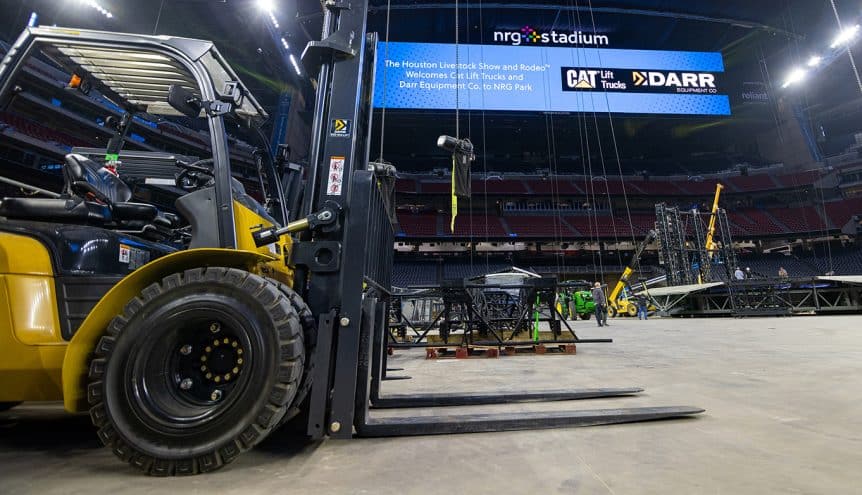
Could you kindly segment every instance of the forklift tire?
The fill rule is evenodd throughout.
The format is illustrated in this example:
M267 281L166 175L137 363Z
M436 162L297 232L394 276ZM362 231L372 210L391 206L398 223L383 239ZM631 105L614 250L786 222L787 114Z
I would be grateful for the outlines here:
M636 317L638 312L638 308L637 307L633 305L629 305L626 311L629 317Z
M589 313L579 314L581 320L587 321L585 320L590 320L591 316L591 314Z
M122 314L115 317L95 349L95 359L91 362L87 394L90 405L90 415L100 438L119 458L149 474L159 476L190 475L218 469L268 436L293 402L299 388L306 360L301 319L285 294L271 281L239 269L208 267L173 274L146 288L126 305Z
M611 318L615 318L618 316L618 312L616 308L612 306L608 308L609 317L610 316Z
M279 421L276 428L280 427L298 415L303 409L307 409L307 401L313 382L314 361L313 357L317 341L317 323L309 307L299 294L286 285L271 279L266 279L276 286L279 291L283 293L299 317L303 332L303 337L305 348L305 360L303 376L296 395L291 406L287 410L285 414Z
M4 412L14 408L21 404L21 402L0 402L0 412Z

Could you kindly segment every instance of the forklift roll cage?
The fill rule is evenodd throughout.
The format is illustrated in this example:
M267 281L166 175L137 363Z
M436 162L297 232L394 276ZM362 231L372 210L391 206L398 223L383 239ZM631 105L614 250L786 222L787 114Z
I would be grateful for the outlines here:
M230 114L252 127L262 125L268 118L266 111L243 87L237 75L212 42L178 37L141 35L51 27L29 27L18 38L0 64L0 109L8 107L16 93L15 81L34 52L40 51L84 82L91 81L98 83L94 88L131 115L144 112L161 115L183 115L166 103L170 84L154 88L149 76L145 85L137 74L158 75L167 83L177 83L192 90L204 102L217 102L232 110ZM231 181L231 165L225 123L225 113L203 111L210 133L213 164L217 231L211 240L213 244L199 247L237 249ZM272 195L266 203L277 205L277 209L269 214L282 223L287 219L282 195L272 164L272 160L268 160L264 171L269 181L275 183L266 192ZM241 101L233 101L225 89L240 87ZM116 60L125 56L128 60Z

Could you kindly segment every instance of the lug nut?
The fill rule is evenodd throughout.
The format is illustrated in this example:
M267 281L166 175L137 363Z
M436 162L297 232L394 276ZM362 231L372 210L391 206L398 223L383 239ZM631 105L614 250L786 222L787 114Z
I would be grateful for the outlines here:
M185 356L191 354L192 350L192 346L187 344L183 345L180 349L180 353Z
M343 327L347 327L350 323L350 319L346 317L342 317L340 320L340 325Z
M220 324L216 322L215 322L210 325L210 331L213 333L218 333L220 330Z
M212 401L219 401L222 397L222 391L217 389L212 392L210 397Z
M180 388L183 390L189 390L193 385L193 380L189 378L184 378L180 383Z
M332 422L330 426L330 431L333 433L337 433L341 430L341 426L340 422L335 421L337 422Z

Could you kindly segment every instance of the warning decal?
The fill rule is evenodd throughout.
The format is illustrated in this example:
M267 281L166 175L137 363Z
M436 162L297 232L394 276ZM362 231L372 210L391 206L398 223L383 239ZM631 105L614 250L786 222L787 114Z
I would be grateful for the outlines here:
M330 158L329 176L327 188L327 195L334 196L340 196L342 193L345 162L345 157L334 156Z
M130 246L124 244L120 244L119 249L119 261L126 264L130 263L131 255L131 250Z

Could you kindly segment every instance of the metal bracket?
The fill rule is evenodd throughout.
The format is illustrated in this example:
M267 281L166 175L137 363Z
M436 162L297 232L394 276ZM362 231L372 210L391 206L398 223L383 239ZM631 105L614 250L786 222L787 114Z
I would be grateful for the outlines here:
M320 68L329 57L340 56L347 58L357 56L360 48L356 31L347 27L339 27L338 29L321 41L312 41L308 43L301 57L304 65L309 68ZM350 2L346 0L326 0L322 5L335 14L342 10L350 10Z
M331 10L349 10L351 7L349 0L323 0L321 3L323 8Z
M339 271L341 266L340 264L342 247L340 242L334 241L313 241L309 242L298 242L294 244L291 251L290 266L306 266L311 272L324 273L331 273Z
M204 102L204 109L208 116L215 117L222 116L231 113L233 110L233 106L232 104L220 101L213 101L211 102Z

